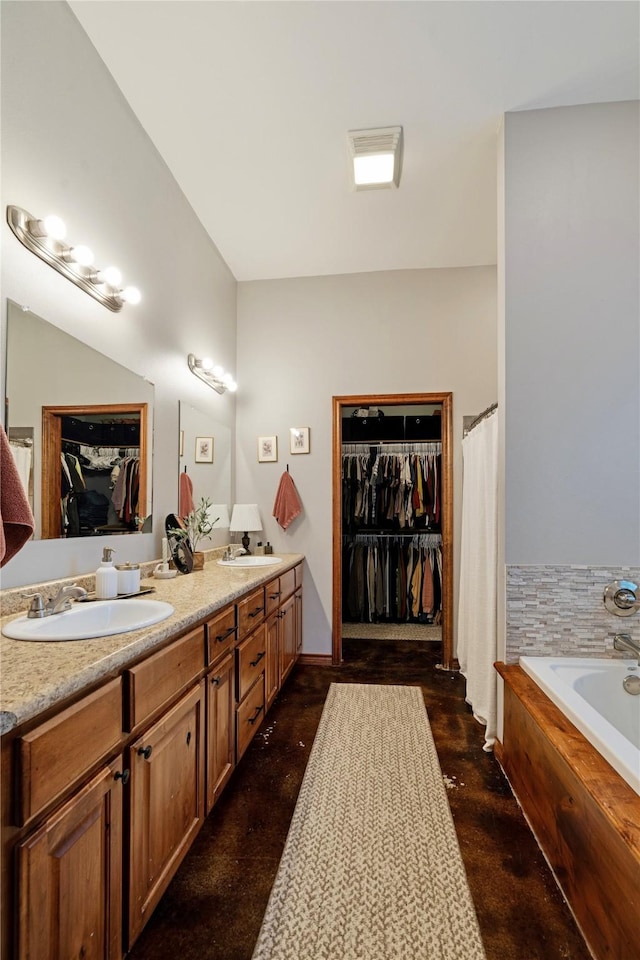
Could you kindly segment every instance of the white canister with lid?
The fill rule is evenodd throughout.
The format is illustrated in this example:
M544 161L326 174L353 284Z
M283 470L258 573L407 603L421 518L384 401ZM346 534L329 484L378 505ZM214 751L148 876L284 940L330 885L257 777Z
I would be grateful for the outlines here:
M139 593L140 588L140 564L125 563L125 564L116 565L117 577L117 592L119 595Z

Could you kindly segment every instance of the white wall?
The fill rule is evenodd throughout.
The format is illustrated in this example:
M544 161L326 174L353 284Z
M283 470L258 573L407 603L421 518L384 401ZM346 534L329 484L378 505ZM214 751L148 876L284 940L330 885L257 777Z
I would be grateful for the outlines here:
M59 2L4 2L0 5L2 34L1 117L2 205L14 204L41 218L54 211L67 222L69 241L91 245L99 266L120 265L126 281L142 289L143 303L114 315L25 249L2 220L2 300L0 304L3 341L7 299L12 299L155 383L153 489L154 534L126 538L129 559L149 559L159 556L164 515L177 509L178 465L178 400L184 399L234 431L236 402L232 395L219 396L188 372L187 352L212 356L226 368L235 371L236 282L67 5ZM99 557L95 542L71 540L30 543L1 570L3 587L95 570Z
M264 536L279 550L299 551L306 555L304 650L309 653L331 653L332 544L332 397L336 395L409 393L453 391L454 435L455 534L458 541L461 470L460 447L463 415L477 413L497 398L496 272L493 267L467 269L407 271L240 283L238 289L238 379L241 384L237 402L237 501L258 502L264 522ZM271 515L278 481L288 462L305 511L285 532ZM310 455L289 455L289 427L311 427ZM257 463L257 436L278 436L279 456L278 463Z
M640 143L637 101L511 113L505 116L505 264L506 564L634 565L640 563L640 292L639 193Z

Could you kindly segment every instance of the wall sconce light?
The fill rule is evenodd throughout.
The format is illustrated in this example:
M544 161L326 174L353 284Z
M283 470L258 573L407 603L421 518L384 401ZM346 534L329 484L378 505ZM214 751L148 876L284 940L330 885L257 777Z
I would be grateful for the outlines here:
M403 131L401 126L383 128L349 131L348 136L349 153L351 161L351 174L353 186L356 190L398 187L402 163Z
M113 266L101 271L93 265L93 253L88 247L81 245L70 246L65 243L66 229L63 221L58 216L49 216L40 221L26 211L10 204L7 208L7 221L13 232L23 245L96 300L114 312L120 311L125 302L133 305L140 302L141 294L137 288L130 286L121 289L121 272Z
M237 385L232 375L226 372L220 365L216 365L211 358L205 357L201 359L190 353L188 356L188 366L192 373L221 395L227 391L234 392L237 390Z

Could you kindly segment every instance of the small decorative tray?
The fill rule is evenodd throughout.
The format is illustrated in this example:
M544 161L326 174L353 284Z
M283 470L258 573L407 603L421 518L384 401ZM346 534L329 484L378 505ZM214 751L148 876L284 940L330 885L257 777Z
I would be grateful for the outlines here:
M144 595L155 592L156 588L153 586L147 586L142 588L138 591L133 593L120 594L110 599L124 599L143 596ZM85 597L79 598L78 602L90 602L99 600L95 593L88 593Z

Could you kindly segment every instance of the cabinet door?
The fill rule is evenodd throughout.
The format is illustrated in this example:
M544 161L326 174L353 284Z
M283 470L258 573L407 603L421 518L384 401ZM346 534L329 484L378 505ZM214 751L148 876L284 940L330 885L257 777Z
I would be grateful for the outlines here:
M41 826L19 844L16 851L19 907L18 956L21 960L64 960L72 957L87 960L116 960L122 956L121 922L122 766L120 757L117 762L103 768L61 808L47 818Z
M268 710L278 691L280 684L280 658L279 645L280 623L279 613L273 613L266 622L266 653L265 676L265 693L266 709Z
M281 685L293 666L295 662L297 654L295 633L294 596L291 596L282 606L280 610L280 644L281 666Z
M294 599L295 609L295 641L296 657L300 654L302 646L302 624L303 620L302 615L302 590L301 588L296 591Z
M204 818L204 679L148 729L130 748L131 786L130 856L129 869L129 944L133 943L148 919L199 829Z
M235 703L234 680L234 657L232 652L217 663L206 677L207 697L207 813L209 813L221 792L234 767L235 757Z

